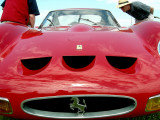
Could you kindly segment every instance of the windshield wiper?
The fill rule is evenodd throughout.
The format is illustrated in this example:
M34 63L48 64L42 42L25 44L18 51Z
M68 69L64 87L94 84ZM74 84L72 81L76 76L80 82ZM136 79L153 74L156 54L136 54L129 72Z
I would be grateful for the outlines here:
M89 19L82 18L78 18L92 23L95 25L101 26L103 26L99 24L94 22Z

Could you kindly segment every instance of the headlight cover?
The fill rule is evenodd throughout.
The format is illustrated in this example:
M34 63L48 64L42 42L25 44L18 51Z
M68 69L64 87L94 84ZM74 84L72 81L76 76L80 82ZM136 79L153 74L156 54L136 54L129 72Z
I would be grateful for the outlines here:
M11 105L8 99L6 98L4 98L0 97L0 113L5 114L12 114L13 113Z
M150 97L146 105L146 109L145 110L146 112L150 112L160 110L160 95L158 95L156 96Z

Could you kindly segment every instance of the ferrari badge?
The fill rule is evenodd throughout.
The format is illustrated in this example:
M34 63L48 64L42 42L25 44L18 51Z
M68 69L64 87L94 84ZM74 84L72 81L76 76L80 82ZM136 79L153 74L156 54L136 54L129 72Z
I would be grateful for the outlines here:
M81 45L77 45L76 49L78 50L82 50L83 48L83 46Z
M80 102L80 101L78 97L72 97L71 100L72 101L74 102L70 104L70 109L75 110L73 109L78 109L77 113L78 115L82 115L83 116L85 112L85 110L87 107L87 106L84 99L83 100L83 105L78 103Z

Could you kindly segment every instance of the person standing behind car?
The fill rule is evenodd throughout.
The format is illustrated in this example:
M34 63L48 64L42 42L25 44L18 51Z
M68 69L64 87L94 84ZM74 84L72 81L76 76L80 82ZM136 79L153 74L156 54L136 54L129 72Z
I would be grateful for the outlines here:
M125 12L135 18L135 21L136 23L144 21L152 21L154 18L153 14L154 10L155 9L151 7L138 1L132 2L132 3L127 0L119 0L118 5L117 7L119 8L124 12Z
M13 22L20 23L25 25L29 25L33 28L34 28L35 22L35 16L40 15L36 0L4 0L4 1L1 5L3 8L3 12L1 18L1 22L10 22L8 21Z

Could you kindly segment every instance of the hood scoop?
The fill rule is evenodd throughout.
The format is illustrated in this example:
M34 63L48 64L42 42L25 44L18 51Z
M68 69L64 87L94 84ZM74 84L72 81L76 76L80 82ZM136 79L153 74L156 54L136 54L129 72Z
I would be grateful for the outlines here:
M92 27L86 24L78 24L71 26L68 30L68 31L75 32L87 32L96 30Z

